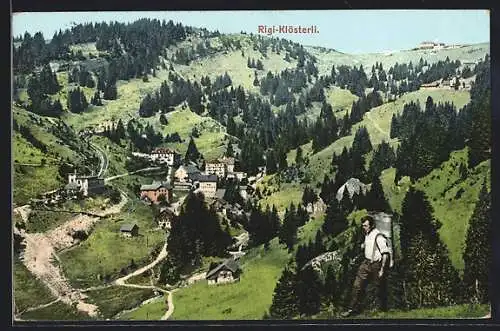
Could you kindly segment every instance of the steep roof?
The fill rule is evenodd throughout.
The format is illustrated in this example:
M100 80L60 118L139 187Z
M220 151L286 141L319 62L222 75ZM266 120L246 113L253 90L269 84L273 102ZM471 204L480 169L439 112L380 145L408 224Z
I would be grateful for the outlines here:
M139 227L135 224L124 224L120 227L120 231L123 232L131 232L135 227Z
M160 182L152 182L154 183L147 185L149 184L141 185L140 191L153 191L157 190L162 187L168 189L172 189L172 185L170 183Z
M196 167L192 165L182 165L177 169L179 170L183 170L188 174L196 173L200 173L200 170Z
M217 176L215 175L208 175L200 174L193 178L195 181L204 182L217 182Z
M231 271L231 272L235 272L239 269L239 265L233 258L229 258L224 261L216 267L208 272L207 271L206 277L207 279L213 276L218 272L224 269L227 269Z

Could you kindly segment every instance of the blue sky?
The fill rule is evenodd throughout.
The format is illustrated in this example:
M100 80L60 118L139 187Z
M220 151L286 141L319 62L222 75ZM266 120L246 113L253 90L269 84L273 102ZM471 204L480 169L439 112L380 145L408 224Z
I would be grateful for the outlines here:
M218 30L222 33L237 33L241 31L257 33L259 25L275 26L284 25L317 26L318 34L286 34L274 35L304 44L333 48L346 53L364 53L408 49L425 40L444 42L448 44L489 42L490 15L487 10L336 10L314 11L281 11L244 11L136 12L67 12L45 13L17 13L12 16L12 33L17 36L27 31L32 34L41 30L46 39L50 39L56 30L70 28L72 22L80 23L110 21L131 22L140 18L155 18L169 20L196 27L204 27L210 30Z

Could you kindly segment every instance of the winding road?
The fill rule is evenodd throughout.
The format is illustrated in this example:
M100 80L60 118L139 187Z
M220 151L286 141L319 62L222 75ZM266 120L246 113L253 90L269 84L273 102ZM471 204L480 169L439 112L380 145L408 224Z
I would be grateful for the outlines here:
M106 173L109 163L109 161L107 156L104 150L100 147L94 144L89 141L89 146L90 146L99 154L100 162L100 168L98 173L98 177L102 177Z

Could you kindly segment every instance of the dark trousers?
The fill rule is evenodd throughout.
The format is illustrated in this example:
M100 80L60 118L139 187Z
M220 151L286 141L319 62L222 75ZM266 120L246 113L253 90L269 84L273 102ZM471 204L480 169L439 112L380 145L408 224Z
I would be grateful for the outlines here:
M354 282L349 308L359 312L360 308L360 304L368 281L373 280L377 286L379 302L382 310L387 310L387 268L384 269L384 273L382 277L378 276L381 266L382 261L375 262L365 259L360 265L357 272L356 278Z

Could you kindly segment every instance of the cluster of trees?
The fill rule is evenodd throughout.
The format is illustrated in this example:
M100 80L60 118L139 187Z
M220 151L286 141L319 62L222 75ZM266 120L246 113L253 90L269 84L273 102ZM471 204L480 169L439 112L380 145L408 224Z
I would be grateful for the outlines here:
M268 312L267 311L263 319L292 319L297 317L304 318L316 314L321 310L331 306L340 304L339 295L340 292L335 269L330 265L324 274L320 274L310 266L305 267L307 262L326 251L323 241L321 231L317 231L315 240L303 245L299 245L296 252L284 269L276 285L273 295L273 300Z
M127 134L123 134L122 126L119 121L116 127L113 125L105 129L104 135L114 142L119 143L121 139L129 138L129 150L134 151L138 151L144 153L149 153L154 148L158 146L163 142L168 142L165 137L165 140L161 133L155 131L153 126L148 123L145 126L138 121L132 119L127 122L125 132Z
M45 38L41 32L37 32L32 36L27 31L22 38L18 39L21 44L17 47L13 47L13 67L15 74L28 74L33 71L36 67L47 64L52 59L64 58L69 59L69 43L61 40L62 36L60 31L56 33L50 43L46 43Z
M254 58L250 59L250 57L249 57L247 61L247 67L250 68L254 68L258 70L264 70L263 64L261 60L259 58L256 62Z
M203 194L190 192L186 198L181 208L180 214L172 221L172 225L167 242L169 249L169 256L166 263L170 268L163 267L161 272L165 274L179 274L186 269L200 264L202 256L218 256L222 257L226 254L225 250L231 244L232 240L227 227L223 229L221 226L220 221L215 210L207 206ZM164 275L164 279L170 278Z
M70 44L96 42L97 51L108 52L114 58L120 58L125 51L128 55L121 60L128 62L127 68L119 71L127 74L134 70L134 75L140 76L152 69L158 64L159 58L165 48L177 42L184 40L188 34L192 33L192 29L172 22L146 19L142 19L126 24L117 22L107 23L90 23L74 25L71 29L56 32L50 42L46 43L43 34L38 31L33 37L27 32L20 41L21 45L14 49L14 71L28 73L38 66L54 59L71 59Z
M338 138L339 125L338 124L331 105L325 102L324 102L321 109L320 115L316 121L314 125L314 129L315 135L313 135L312 148L313 152L317 153L316 152L331 144L333 142Z
M68 91L67 104L68 110L74 113L79 113L83 112L87 109L89 105L83 90L81 90L79 86L76 88Z
M309 215L306 209L299 203L296 208L292 202L289 207L285 211L285 213L282 226L279 230L278 238L280 243L285 244L288 249L288 251L292 251L293 247L297 241L297 232L298 228L302 226L309 221Z
M46 63L39 74L34 73L29 80L27 89L27 93L31 101L28 110L42 115L51 116L59 116L62 112L62 106L59 100L52 101L49 95L55 95L61 88L58 82L56 73L51 70L50 66Z
M262 95L268 95L274 99L276 107L277 106L281 105L293 100L293 93L300 93L307 85L308 79L307 75L303 69L295 68L297 69L286 69L280 73L275 75L269 71L260 81L260 91Z
M351 125L361 121L365 113L371 109L379 106L383 104L382 98L379 92L373 91L364 97L364 95L357 100L353 102L349 116L349 118Z
M448 56L444 61L439 61L429 66L425 72L421 72L419 76L419 80L423 83L430 83L440 79L450 79L456 75L457 71L461 64L459 60L451 61Z
M96 84L92 76L92 73L90 72L85 68L78 67L74 67L71 72L68 73L68 83L76 83L80 85L81 86L85 86L91 88L95 88Z
M335 85L348 90L355 95L362 97L365 93L365 89L368 85L368 80L365 72L362 65L358 68L355 66L351 68L351 67L345 65L341 65L336 68L332 65L331 75L325 78L328 84Z
M121 119L120 118L116 126L115 127L114 122L111 127L106 127L103 133L103 135L112 141L117 144L120 144L121 140L126 138L126 132L125 128Z
M268 204L264 210L258 205L252 205L250 212L250 216L247 223L244 225L249 234L251 244L256 246L262 244L268 245L270 240L277 236L280 229L280 221L276 207L273 205L272 210Z
M459 274L450 261L448 250L440 238L438 230L441 226L440 222L433 217L433 209L424 192L411 187L406 195L402 206L401 229L400 233L402 260L401 262L402 278L405 288L405 303L407 307L413 308L429 306L454 304L461 301L461 292Z

